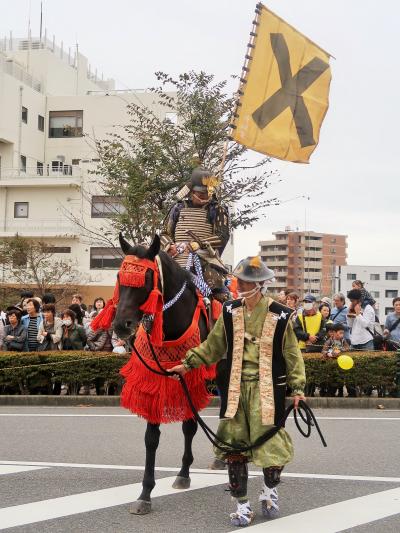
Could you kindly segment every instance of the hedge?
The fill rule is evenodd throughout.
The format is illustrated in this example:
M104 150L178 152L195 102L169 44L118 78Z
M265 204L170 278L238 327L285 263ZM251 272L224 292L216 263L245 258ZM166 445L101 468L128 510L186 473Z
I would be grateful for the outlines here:
M106 392L109 384L113 384L119 390L123 382L118 372L129 358L129 354L123 355L119 354L82 351L76 351L60 352L36 353L0 352L0 394L25 394L46 393L51 394L53 383L68 383L69 394L77 394L82 384L90 384L97 380L106 383ZM335 359L325 359L319 354L304 354L307 382L319 385L329 384L333 386L352 385L360 388L375 387L391 390L395 389L396 375L396 363L400 365L400 352L396 359L396 352L360 352L354 353L348 352L354 360L354 365L351 370L345 371L340 369ZM400 393L400 374L397 378Z

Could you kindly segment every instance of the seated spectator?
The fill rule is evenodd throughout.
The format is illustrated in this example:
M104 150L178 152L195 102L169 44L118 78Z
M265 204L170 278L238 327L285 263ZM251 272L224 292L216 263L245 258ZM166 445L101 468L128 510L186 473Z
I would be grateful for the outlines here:
M27 338L25 344L25 351L36 351L39 343L37 339L40 325L43 321L43 317L40 312L40 304L37 298L31 298L26 301L25 306L27 314L21 318L21 323L27 331Z
M83 350L86 344L87 337L83 327L76 323L76 316L73 310L67 308L62 314L63 333L62 344L62 350Z
M286 305L290 308L294 310L297 310L298 306L299 296L296 292L289 292L286 298Z
M126 341L123 340L118 337L114 331L112 334L111 343L113 348L112 352L117 353L123 354L127 352L127 348Z
M342 352L351 349L349 344L344 337L345 329L344 324L332 324L329 329L331 333L330 337L324 344L322 351L322 355L326 357L338 357Z
M11 351L24 351L27 337L27 331L25 327L21 324L21 319L22 315L20 311L16 309L12 309L7 312L7 314L9 325L5 326L4 335L4 350Z
M282 304L286 305L286 301L287 295L288 295L290 291L287 289L282 289L278 294L277 298L278 302L282 303Z
M360 289L352 289L347 295L350 300L351 304L348 310L347 317L347 323L351 330L350 339L352 348L358 350L374 350L373 336L375 317L375 312L373 308L370 304L366 304L364 309L361 304L363 295Z
M367 305L374 306L376 302L372 297L370 293L364 288L364 284L363 282L359 280L355 280L352 284L352 288L360 290L361 294L361 298L360 303L362 308L363 308Z
M42 303L43 305L48 304L56 304L56 299L53 293L44 293L42 297Z
M326 303L321 303L320 307L319 305L319 310L325 323L331 322L329 316L330 318L331 311L330 306Z
M392 304L394 308L394 312L389 313L386 318L384 331L383 334L386 341L387 347L390 351L394 351L400 348L400 297L393 298Z
M304 352L320 352L322 348L322 342L325 335L324 325L324 321L320 312L316 308L316 298L311 294L306 294L303 300L303 309L297 316L294 325L294 331L299 342L299 348Z
M345 297L342 293L338 293L333 296L334 307L331 312L330 319L334 324L343 324L345 329L344 336L348 343L350 343L350 335L349 328L347 324L347 313L348 309L345 303Z
M78 325L82 326L83 324L84 312L79 304L74 303L69 306L69 309L73 311L75 315L75 319Z
M62 320L58 317L56 317L56 312L55 305L51 303L43 305L42 311L44 318L42 323L40 324L37 338L39 343L38 351L59 350L62 348L62 343L63 329Z
M90 351L95 351L112 352L113 348L112 346L111 339L112 330L97 329L96 331L90 330L87 336L87 345Z
M101 297L99 297L95 299L93 304L93 308L89 315L90 318L92 319L96 317L99 313L105 306L105 300Z

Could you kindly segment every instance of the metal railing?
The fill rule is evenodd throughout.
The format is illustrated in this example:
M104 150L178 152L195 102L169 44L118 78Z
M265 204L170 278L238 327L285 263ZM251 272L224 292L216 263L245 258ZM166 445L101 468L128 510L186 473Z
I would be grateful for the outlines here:
M15 178L20 178L24 179L28 178L53 177L59 177L63 178L68 177L82 177L82 169L77 165L61 165L55 166L50 163L42 166L44 167L28 167L24 169L10 168L1 169L0 174L0 179Z
M0 68L6 73L10 75L33 89L38 92L43 93L43 88L41 82L32 76L23 68L12 60L6 58L2 55L0 58Z

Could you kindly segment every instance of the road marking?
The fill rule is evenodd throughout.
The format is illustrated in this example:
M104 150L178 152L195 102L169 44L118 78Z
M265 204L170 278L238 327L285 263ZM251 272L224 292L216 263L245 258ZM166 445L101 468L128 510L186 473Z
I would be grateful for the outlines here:
M272 521L259 524L245 528L250 533L256 532L271 533L308 533L312 532L335 533L392 516L400 513L400 488L396 488L352 499L291 515ZM229 533L237 533L236 529Z
M9 464L1 464L0 462L0 475L12 474L17 473L37 470L44 469L48 467L40 466L29 466L22 464L21 465L15 464L17 465Z
M48 413L0 413L0 417L51 417L67 417L73 418L77 417L112 418L130 418L135 419L140 418L136 415L132 414L95 414L75 413L77 414L70 413L66 414ZM344 420L355 421L359 420L364 421L366 420L371 421L399 421L400 417L345 417L317 416L317 420ZM219 419L219 415L200 415L204 419L211 418ZM288 419L293 419L293 417L288 417Z
M128 504L135 500L142 487L141 483L120 486L62 497L9 507L0 509L0 530L44 521L116 506ZM194 474L191 478L191 487L185 490L173 489L172 484L176 477L168 477L157 480L157 484L152 493L153 497L165 496L209 487L226 483L226 475L217 475L213 477L208 475Z
M42 462L22 461L0 461L0 465L13 465L45 467L80 468L85 469L97 469L120 470L143 471L145 466L123 465L93 464L71 463ZM400 483L400 477L357 476L334 474L322 474L296 473L284 472L281 476L290 478L317 479L374 482ZM196 468L191 468L190 471L199 474L214 475L219 475L223 474L227 477L227 470L216 470ZM161 472L177 472L181 469L177 467L156 467L155 470ZM261 470L255 470L248 473L253 476L260 476L264 474Z

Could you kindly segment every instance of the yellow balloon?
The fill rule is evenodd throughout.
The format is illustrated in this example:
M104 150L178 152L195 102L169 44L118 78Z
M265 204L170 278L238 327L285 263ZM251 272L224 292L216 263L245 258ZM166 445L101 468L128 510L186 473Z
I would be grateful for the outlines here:
M348 370L351 369L354 365L354 361L351 356L346 355L342 355L337 358L337 362L340 368L344 370Z

